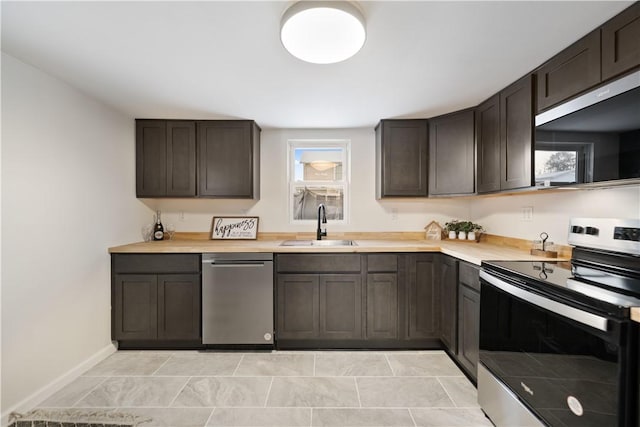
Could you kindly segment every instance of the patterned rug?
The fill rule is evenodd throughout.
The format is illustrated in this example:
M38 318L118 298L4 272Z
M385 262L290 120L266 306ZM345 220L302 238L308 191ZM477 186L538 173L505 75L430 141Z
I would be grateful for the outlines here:
M24 414L12 413L9 419L9 427L136 427L142 425L151 421L151 419L142 417L135 415L112 411L60 410L43 410L37 409Z

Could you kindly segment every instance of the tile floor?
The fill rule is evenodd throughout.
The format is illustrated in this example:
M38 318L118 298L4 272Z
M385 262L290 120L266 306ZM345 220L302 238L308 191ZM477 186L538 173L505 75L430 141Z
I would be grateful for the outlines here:
M40 408L80 408L123 411L153 419L142 426L200 427L209 426L440 426L492 426L477 405L476 390L443 351L397 352L289 352L255 353L179 351L173 352L119 351L88 371L82 376L41 404Z

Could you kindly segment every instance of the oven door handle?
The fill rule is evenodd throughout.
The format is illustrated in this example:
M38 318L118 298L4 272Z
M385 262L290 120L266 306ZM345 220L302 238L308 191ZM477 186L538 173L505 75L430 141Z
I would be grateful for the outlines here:
M552 312L580 323L597 329L606 332L608 331L608 319L567 305L528 291L516 286L510 284L490 274L481 269L480 278L492 285L520 299Z

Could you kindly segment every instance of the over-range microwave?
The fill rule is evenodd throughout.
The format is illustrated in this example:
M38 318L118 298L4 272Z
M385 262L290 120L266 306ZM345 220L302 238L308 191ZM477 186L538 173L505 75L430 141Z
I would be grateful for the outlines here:
M538 114L535 119L535 157L534 174L536 187L545 187L593 183L630 184L640 183L640 69L612 82L608 83L558 106Z

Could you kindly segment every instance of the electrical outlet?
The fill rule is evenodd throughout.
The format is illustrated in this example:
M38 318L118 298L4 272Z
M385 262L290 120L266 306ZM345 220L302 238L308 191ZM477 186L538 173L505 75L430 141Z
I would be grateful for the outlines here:
M395 221L398 219L398 213L397 208L392 208L391 213L392 214L391 217L392 220Z
M522 221L526 221L529 222L533 221L533 207L531 206L526 206L521 208L521 217Z

